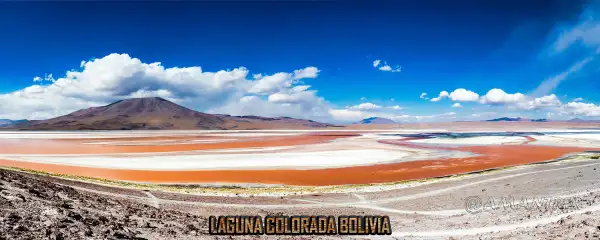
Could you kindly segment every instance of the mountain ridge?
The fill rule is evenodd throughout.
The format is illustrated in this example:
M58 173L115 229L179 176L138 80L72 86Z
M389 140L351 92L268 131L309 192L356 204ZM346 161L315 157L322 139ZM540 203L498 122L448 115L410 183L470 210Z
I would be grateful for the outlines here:
M352 124L395 124L398 123L388 118L374 117L369 117L371 118L366 118Z
M519 117L513 117L515 118L507 117L502 117L498 118L485 120L483 121L490 122L548 122L549 120L544 118L538 119L531 119Z
M25 122L29 121L25 119L18 120L4 119L0 119L0 127L4 127L13 125Z
M149 98L135 98L120 100L104 106L86 108L61 116L45 120L30 121L16 126L17 128L25 130L156 130L187 129L224 130L231 129L275 129L298 128L313 128L334 127L335 125L308 120L285 117L272 118L253 116L234 116L222 114L211 114L199 112L182 106L162 98L153 97Z

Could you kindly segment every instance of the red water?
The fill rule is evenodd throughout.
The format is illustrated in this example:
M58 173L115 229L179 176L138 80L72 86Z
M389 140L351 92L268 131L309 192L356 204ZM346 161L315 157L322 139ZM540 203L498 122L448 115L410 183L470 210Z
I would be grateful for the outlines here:
M6 160L0 160L0 165L10 166L44 171L54 173L97 177L114 180L123 180L143 182L170 183L200 183L205 182L258 183L320 186L324 185L377 183L436 177L494 168L539 162L558 158L568 153L579 152L586 150L597 150L589 148L538 146L522 144L524 145L515 145L460 146L450 149L475 153L481 155L476 157L424 160L367 166L310 170L214 170L192 171L156 171L111 169L80 167L25 162ZM14 146L10 148L1 148L0 153L84 153L131 152L155 152L181 150L214 149L277 146L316 143L349 136L345 135L308 136L304 135L269 138L265 140L248 142L204 144L195 145L151 146L96 146L79 148L81 144L75 147L71 144L58 143L51 141L40 148L34 148L24 146ZM408 138L402 140L380 141L384 143L415 148L448 148L444 147L421 145L407 142ZM532 137L528 142L535 141Z

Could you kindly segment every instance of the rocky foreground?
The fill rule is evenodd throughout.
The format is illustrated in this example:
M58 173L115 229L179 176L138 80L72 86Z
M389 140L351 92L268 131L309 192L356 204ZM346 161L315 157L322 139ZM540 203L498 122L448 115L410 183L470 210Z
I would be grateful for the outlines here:
M4 170L0 170L0 239L176 239L194 239L205 233L200 228L207 225L204 218L186 213L171 210L159 209L131 200L116 198L75 190L73 188L34 178L22 173Z
M252 209L220 207L196 207L196 211L191 211L192 205L186 204L180 205L176 204L154 205L149 196L155 196L161 201L174 200L183 201L204 202L198 199L193 200L179 199L184 196L193 197L195 195L155 193L114 188L7 170L0 169L0 239L211 239L215 237L207 235L207 223L204 215L219 213L226 215L240 214L277 215L323 214L328 215L350 215L358 212L348 208L339 209L332 206L316 209L291 208L274 212L261 209ZM446 226L449 231L473 228L480 226L505 226L509 224L524 225L516 229L499 232L490 232L474 235L470 234L454 236L434 236L434 239L600 239L600 211L595 210L587 211L590 206L596 206L600 200L600 194L591 191L584 194L577 195L575 208L532 208L500 209L496 211L480 213L476 215L464 215L441 217L420 217L418 221L408 222L405 214L397 215L391 214L393 231L420 232L422 228L432 224ZM564 217L542 225L526 227L528 221L550 217L562 213ZM343 238L343 236L282 236L287 239L324 239ZM507 180L498 191L506 188L512 192L516 191ZM245 236L241 239L256 238L271 238L276 239L281 236ZM267 204L267 198L249 198L249 199ZM581 177L589 175L580 168L570 168L580 172ZM137 196L138 200L120 197L124 195L129 196ZM376 211L361 211L360 214L379 213ZM588 172L595 173L596 167L589 167ZM569 170L564 166L558 166L563 171ZM414 239L431 239L428 237L418 237ZM561 177L553 172L548 172L556 177ZM406 239L405 235L394 239ZM368 237L355 236L360 240ZM421 204L428 204L425 199ZM221 236L226 239L232 236ZM577 210L580 212L568 214ZM104 193L95 193L96 190ZM524 181L518 179L512 181ZM447 205L451 202L443 202Z

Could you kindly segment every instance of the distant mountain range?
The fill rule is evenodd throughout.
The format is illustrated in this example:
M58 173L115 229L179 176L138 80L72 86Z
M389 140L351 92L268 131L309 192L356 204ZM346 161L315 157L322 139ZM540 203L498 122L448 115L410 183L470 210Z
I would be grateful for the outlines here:
M600 120L586 120L579 118L574 118L567 121L569 122L580 123L599 122L600 122Z
M0 119L0 127L6 127L21 123L27 122L27 120L16 120L4 119Z
M579 118L575 118L568 120L551 120L543 118L539 119L532 119L517 117L513 118L509 117L500 117L502 118L498 118L487 120L484 121L489 122L563 122L584 123L593 123L600 122L600 120L586 120Z
M11 128L27 130L125 130L178 129L272 129L293 129L335 127L335 125L317 122L310 120L297 119L286 117L271 118L254 116L247 116L213 115L192 110L161 98L151 97L153 98L136 98L123 100L104 106L84 109L62 116L46 120L27 121L16 124L12 124Z
M395 124L396 122L390 119L378 117L370 117L372 118L367 118L353 124Z
M484 121L491 122L547 122L550 120L544 119L546 118L540 119L530 119L518 117L514 118L508 117L500 117L502 118L498 118L487 120Z
M149 98L136 98L123 100L104 106L84 109L62 116L45 120L16 120L0 119L0 128L22 130L139 130L202 129L229 130L238 129L242 130L263 129L301 129L322 128L343 127L343 126L287 117L278 117L274 118L255 116L235 116L219 114L208 114L192 110L161 98L153 97ZM518 117L503 117L495 119L485 120L483 122L546 122L551 121L546 119L530 119ZM372 117L353 123L358 125L381 124L398 124L390 119L378 117ZM576 118L566 121L576 123L593 123L600 122L599 120L587 120Z

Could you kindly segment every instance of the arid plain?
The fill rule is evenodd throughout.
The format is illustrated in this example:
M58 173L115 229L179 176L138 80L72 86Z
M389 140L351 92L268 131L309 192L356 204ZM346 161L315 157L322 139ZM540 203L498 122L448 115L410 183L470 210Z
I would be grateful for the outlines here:
M598 152L600 148L600 130L593 124L549 123L457 123L453 124L358 126L317 130L250 130L118 131L0 131L0 166L19 171L39 170L32 177L72 187L76 190L123 201L139 202L161 209L181 211L202 217L210 215L265 215L269 214L304 215L391 215L393 236L421 238L506 238L583 237L596 231L600 206L600 186ZM509 209L482 204L474 212L465 205L475 197L484 203L505 197L516 199L566 199L575 204L527 208L513 206L528 204L520 200ZM207 226L201 226L200 237ZM150 232L145 237L156 238Z

